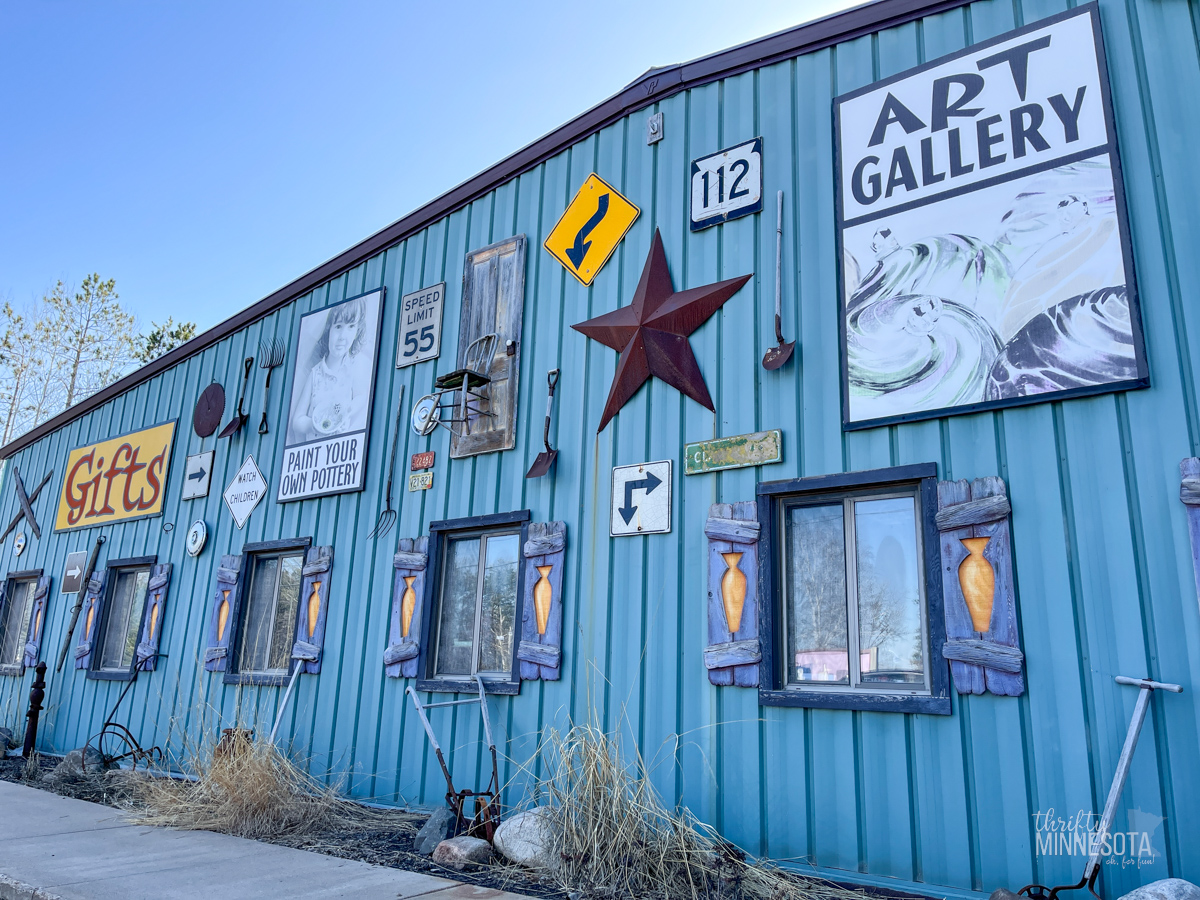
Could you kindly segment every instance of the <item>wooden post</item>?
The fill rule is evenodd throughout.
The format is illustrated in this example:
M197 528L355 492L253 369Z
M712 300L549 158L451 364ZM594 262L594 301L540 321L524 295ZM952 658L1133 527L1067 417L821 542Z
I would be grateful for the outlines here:
M31 689L29 708L26 715L28 721L25 734L22 755L25 759L29 759L35 747L37 735L39 716L45 696L45 677L47 666L44 661L37 664L36 671L36 676Z

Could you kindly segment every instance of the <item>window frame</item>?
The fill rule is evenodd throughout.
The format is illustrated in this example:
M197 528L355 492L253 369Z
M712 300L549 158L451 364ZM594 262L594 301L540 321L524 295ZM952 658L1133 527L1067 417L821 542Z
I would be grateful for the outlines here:
M43 569L12 571L5 575L5 609L2 614L7 615L7 609L14 585L18 583L32 582L33 586L32 592L36 594L38 580L42 578L44 573ZM0 677L5 676L22 677L25 671L24 660L24 650L28 634L28 627L25 635L21 636L18 646L18 661L14 663L8 663L0 662ZM31 593L26 602L30 604L34 601Z
M157 564L157 555L111 560L105 564L104 588L95 625L95 636L86 676L94 680L117 681L129 681L134 677L138 661L136 649L128 669L102 669L101 664L112 602L119 574L123 571L146 569L149 577L150 570ZM142 613L139 619L137 631L139 638L144 628L147 605L143 603ZM86 592L86 585L82 585L81 592Z
M429 692L476 693L478 689L474 679L469 677L435 676L433 669L436 652L433 642L436 637L441 607L441 590L446 548L449 540L457 537L500 531L511 531L519 525L518 566L512 656L512 669L506 679L483 677L485 693L516 696L521 691L520 660L516 657L520 641L525 589L525 566L524 546L527 540L531 511L527 509L513 512L438 521L430 523L429 560L422 607L428 614L422 616L422 636L416 690Z
M228 664L223 675L223 684L255 686L281 686L286 684L290 676L291 661L288 672L280 675L255 672L244 672L233 670L237 665L242 646L243 630L243 610L251 589L257 557L263 555L299 553L306 559L308 550L312 545L313 537L307 537L248 543L241 548L242 560L237 588L233 595L230 612L233 628L229 642ZM292 623L293 643L297 619ZM298 603L297 616L301 610ZM303 593L303 578L300 589Z
M763 602L760 607L762 644L759 698L760 705L868 711L884 711L951 715L949 667L942 655L945 632L941 575L940 538L935 519L937 508L937 466L933 462L912 465L760 483L757 489L759 520L761 526L759 580ZM924 645L928 685L921 692L848 685L813 688L789 684L783 667L787 658L783 578L784 550L780 525L783 510L795 500L844 501L848 498L867 499L898 492L915 493L924 589ZM847 629L858 618L847 608Z

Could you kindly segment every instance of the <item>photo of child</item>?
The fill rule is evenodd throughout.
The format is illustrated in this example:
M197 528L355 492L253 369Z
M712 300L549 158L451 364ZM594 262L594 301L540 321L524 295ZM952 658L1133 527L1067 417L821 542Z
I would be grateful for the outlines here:
M302 319L286 442L289 447L335 436L364 431L367 425L375 364L379 318L378 303L368 303L379 296L374 294L350 299L307 315Z

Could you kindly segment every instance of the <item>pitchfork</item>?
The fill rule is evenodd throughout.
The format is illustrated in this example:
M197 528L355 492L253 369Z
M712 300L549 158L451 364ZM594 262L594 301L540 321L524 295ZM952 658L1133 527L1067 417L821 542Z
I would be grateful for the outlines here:
M265 342L260 342L259 351L260 360L259 365L268 371L264 389L264 408L258 430L259 434L267 434L269 430L267 412L270 382L272 369L281 365L284 361L286 350L286 345L282 339L277 337L273 339L269 345Z
M386 535L392 528L397 518L397 513L392 507L392 496L393 478L400 426L403 415L404 385L401 385L388 472L388 478L386 492L386 508L381 513L375 527L368 535L368 539L372 539Z

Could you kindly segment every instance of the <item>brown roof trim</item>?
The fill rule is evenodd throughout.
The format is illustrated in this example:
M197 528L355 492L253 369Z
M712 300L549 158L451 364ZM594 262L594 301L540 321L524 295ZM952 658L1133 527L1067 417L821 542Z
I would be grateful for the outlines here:
M608 99L314 269L200 335L83 400L0 448L0 459L4 459L129 390L212 345L469 203L621 118L683 90L944 11L967 5L971 0L878 0L685 63L652 69Z

